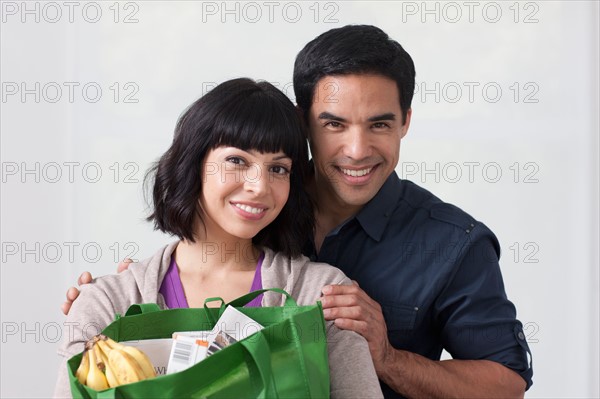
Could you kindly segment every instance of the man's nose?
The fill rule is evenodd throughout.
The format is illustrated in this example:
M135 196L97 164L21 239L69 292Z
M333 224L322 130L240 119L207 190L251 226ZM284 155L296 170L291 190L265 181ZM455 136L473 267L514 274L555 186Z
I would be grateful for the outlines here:
M344 138L345 141L344 146L344 155L352 159L356 160L360 160L369 157L371 154L371 147L370 142L369 133L362 128L358 127L357 128L349 130Z

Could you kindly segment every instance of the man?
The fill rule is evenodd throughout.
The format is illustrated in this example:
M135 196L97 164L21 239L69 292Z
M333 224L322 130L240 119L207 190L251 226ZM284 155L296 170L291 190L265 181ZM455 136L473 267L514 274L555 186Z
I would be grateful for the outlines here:
M348 26L328 31L307 44L297 57L294 68L294 88L298 105L307 122L314 170L308 189L316 204L316 229L304 252L313 260L334 264L357 282L356 286L325 286L322 300L326 319L334 320L338 327L356 331L366 338L386 397L521 397L531 384L532 372L528 346L514 307L506 297L498 262L499 246L497 239L487 227L459 209L442 201L411 182L399 179L394 170L399 160L400 143L410 125L415 72L411 57L381 30L371 26ZM71 287L63 308L66 312L78 292ZM446 349L454 358L440 362L441 349Z

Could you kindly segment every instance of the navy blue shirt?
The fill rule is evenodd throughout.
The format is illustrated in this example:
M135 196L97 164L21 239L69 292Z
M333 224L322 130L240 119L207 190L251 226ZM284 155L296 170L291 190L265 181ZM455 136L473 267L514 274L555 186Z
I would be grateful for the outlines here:
M457 207L442 201L426 190L407 180L400 180L394 172L386 181L376 196L355 215L327 235L317 255L313 239L306 245L305 252L313 261L324 262L337 266L349 277L357 281L363 290L381 305L388 330L388 337L393 347L422 355L433 360L439 360L443 348L456 359L485 359L498 362L512 369L523 377L529 389L533 372L528 354L529 350L521 324L516 318L515 306L507 299L498 261L500 250L497 238L488 228ZM382 382L382 387L385 397L401 397Z

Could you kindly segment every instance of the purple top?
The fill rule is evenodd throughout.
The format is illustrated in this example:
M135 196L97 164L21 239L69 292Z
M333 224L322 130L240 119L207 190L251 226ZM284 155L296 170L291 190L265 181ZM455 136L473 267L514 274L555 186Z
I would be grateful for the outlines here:
M166 304L169 309L182 308L189 308L185 295L174 256L172 256L169 268L158 292L163 295ZM259 258L250 291L254 291L262 289L261 269L264 256L264 252L262 252ZM262 302L263 294L260 295L244 306L247 307L260 307Z

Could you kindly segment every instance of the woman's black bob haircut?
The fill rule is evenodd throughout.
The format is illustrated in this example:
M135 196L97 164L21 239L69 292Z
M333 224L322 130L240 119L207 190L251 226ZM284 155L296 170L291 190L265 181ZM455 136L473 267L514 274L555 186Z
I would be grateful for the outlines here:
M314 220L312 204L303 187L308 170L308 153L305 129L301 118L292 102L280 91L268 82L256 82L246 77L223 82L192 104L178 120L172 145L147 173L145 183L148 187L153 182L152 197L153 211L147 220L154 222L154 228L194 242L199 238L195 232L203 226L203 215L199 202L202 189L202 165L209 151L223 145L262 152L283 152L292 159L292 168L290 176L290 191L288 201L276 219L253 238L253 245L263 246L292 257L300 255L302 246L313 230ZM197 219L202 226L195 225Z

